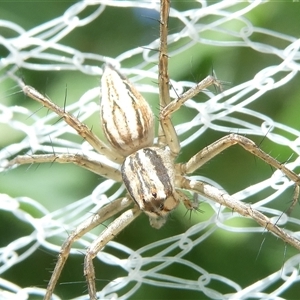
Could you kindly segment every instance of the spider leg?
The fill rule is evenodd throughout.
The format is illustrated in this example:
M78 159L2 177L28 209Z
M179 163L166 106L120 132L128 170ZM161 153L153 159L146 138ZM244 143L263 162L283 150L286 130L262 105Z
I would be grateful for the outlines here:
M29 164L38 163L52 163L56 162L61 163L73 163L86 169L90 170L90 171L100 175L114 180L120 182L122 181L121 174L119 170L96 160L91 159L84 155L74 154L41 154L36 155L30 155L18 156L9 161L5 168L11 167L15 165Z
M109 218L113 216L119 212L123 210L132 203L131 199L127 197L123 197L116 200L101 208L97 213L92 215L76 228L69 236L62 246L58 258L58 260L53 271L51 278L48 284L46 293L43 300L50 300L53 293L56 285L70 252L72 244L86 233L102 223ZM135 211L135 216L139 215ZM108 242L107 241L102 247ZM106 229L104 232L108 231Z
M294 207L298 200L299 192L300 178L297 174L290 170L283 164L278 161L271 156L266 153L262 150L251 140L243 136L236 134L230 134L225 136L208 146L203 149L193 156L187 163L179 164L180 172L182 174L187 174L192 173L199 168L208 161L229 147L238 144L246 150L275 168L282 171L290 180L294 181L296 185L293 200L291 206L288 211L290 212L293 206Z
M261 226L267 229L287 243L300 250L300 241L290 235L275 224L272 223L270 219L260 212L254 209L250 206L236 200L231 196L208 184L199 181L191 180L181 176L177 176L176 181L177 186L181 188L186 189L193 191L222 205L227 207L243 216L252 218L254 220Z
M166 106L162 110L160 114L160 123L162 128L164 132L166 141L174 156L178 155L180 151L180 143L177 134L173 125L171 121L171 115L176 111L189 99L190 99L196 95L201 91L213 84L220 87L220 83L212 76L208 76L200 82L193 88L190 89L183 94L179 97L171 102Z
M184 174L192 173L197 169L217 155L226 149L234 145L238 144L246 150L277 169L281 170L287 177L293 181L298 185L300 184L300 177L295 173L287 168L282 164L259 148L253 141L243 136L236 134L229 134L216 141L210 145L206 147L191 158L188 162L181 165L181 169Z
M160 110L161 110L167 105L171 102L169 90L170 86L170 83L168 71L168 23L170 7L170 0L161 0L160 3L160 36L159 59L159 65L158 63L159 70L159 74L158 78ZM162 145L162 146L166 144L166 140L164 131L160 122L158 129L158 145Z
M170 6L170 2L165 0L161 1L160 10L160 38L159 61L159 76L158 78L159 82L159 86L160 104L161 108L164 107L171 102L169 92L169 86L168 63L168 43L167 39L168 35L168 22Z
M135 207L126 211L120 216L112 222L109 225L106 230L101 233L101 234L89 247L86 254L84 264L84 274L86 277L90 299L93 300L97 300L95 280L95 272L92 260L96 257L99 251L110 241L121 231L131 223L135 218L141 214L139 207L135 206Z
M65 111L65 109L58 106L45 96L40 93L32 87L23 83L18 77L13 78L18 82L19 85L22 89L25 95L40 103L49 109L54 112L59 116L64 119L65 122L78 132L78 134L82 137L99 153L104 155L108 158L115 162L120 163L125 159L122 156L112 149L110 148L97 137L86 125L82 123L75 117L69 113Z

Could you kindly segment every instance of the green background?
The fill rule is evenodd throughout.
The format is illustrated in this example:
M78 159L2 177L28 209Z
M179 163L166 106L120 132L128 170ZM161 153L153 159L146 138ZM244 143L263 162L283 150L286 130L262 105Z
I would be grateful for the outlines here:
M279 269L286 260L297 252L269 234L248 234L232 233L219 230L206 241L193 249L185 258L194 262L213 273L224 275L243 286L248 285ZM102 181L101 177L73 165L57 165L53 164L30 168L24 166L6 173L0 174L0 192L14 196L27 196L38 200L50 210L55 210L87 195ZM61 42L84 52L98 53L114 57L129 49L147 44L158 36L158 22L147 17L158 18L157 14L150 14L151 11L108 7L100 18L85 27L77 29ZM170 77L179 80L195 81L211 73L212 66L217 73L219 79L229 82L229 88L252 78L254 74L265 66L275 64L279 61L275 56L258 54L246 48L220 47L203 46L199 53L199 47L194 48L178 57L170 58ZM234 147L221 154L197 173L213 179L222 185L230 194L270 176L271 168L238 147ZM204 203L201 207L204 213L194 214L189 219L183 208L177 210L161 230L156 230L150 227L147 217L143 215L120 234L115 240L135 250L147 244L185 231L199 220L208 218L207 214L208 207ZM78 98L87 89L97 86L99 78L88 76L73 72L37 72L23 69L19 71L27 82L40 91L45 91L53 99L63 102L66 84L68 88L68 102ZM300 89L299 76L278 90L271 91L248 107L269 116L274 120L290 126L299 129L299 97ZM28 29L61 15L73 2L51 1L30 2L4 2L0 1L0 19L10 20ZM298 37L300 25L299 16L300 10L299 3L285 2L270 2L257 8L247 16L255 25ZM57 254L39 248L31 257L7 271L3 277L22 286L35 286L44 287ZM60 282L71 282L58 286L56 292L64 299L81 295L86 289L83 274L83 255L70 257ZM131 299L206 299L202 293L187 290L165 289L144 285ZM1 211L0 248L20 236L29 234L30 230L9 213ZM197 151L224 135L224 133L208 131L201 138L185 148L179 159L184 162ZM95 262L99 288L110 280L123 275L120 269L109 267ZM260 147L281 161L286 161L292 153L289 149L272 144L265 139ZM10 86L0 86L0 101L19 106L22 95L11 95ZM7 133L5 126L0 126L0 148L19 140L20 136ZM294 191L289 190L276 202L277 208L284 210ZM298 297L299 288L296 284L281 296L287 299L294 299ZM173 1L172 6L183 11L188 4L195 8L195 2ZM184 108L183 112L175 116L175 124L189 117L189 110ZM184 268L171 267L169 273L179 276L188 271ZM29 101L26 105L34 111L39 108L38 104ZM99 121L96 117L88 121L96 128ZM225 293L231 291L225 286L215 287ZM171 20L170 31L180 25ZM3 46L0 50L1 58L8 54ZM263 138L249 136L259 144ZM300 212L298 205L293 216L298 217ZM205 101L205 96L199 96L199 101ZM252 197L250 203L260 199ZM130 59L125 64L130 67ZM47 114L44 110L37 114ZM263 42L272 44L272 40ZM153 101L152 107L158 107Z

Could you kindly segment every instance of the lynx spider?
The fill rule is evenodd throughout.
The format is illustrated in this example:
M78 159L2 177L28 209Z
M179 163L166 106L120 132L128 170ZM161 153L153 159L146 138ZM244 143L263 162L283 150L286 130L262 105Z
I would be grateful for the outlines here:
M169 87L167 45L167 22L169 10L169 0L161 0L160 24L159 79L160 106L158 142L154 145L154 127L153 114L148 104L127 79L122 76L111 66L107 65L102 77L102 94L101 113L103 130L110 144L110 148L106 145L84 124L31 87L19 81L24 93L53 111L72 127L99 153L111 160L121 164L121 171L80 154L54 154L23 156L19 156L10 161L8 165L50 162L73 163L83 167L95 173L119 182L123 180L128 192L127 196L114 201L98 211L96 215L90 217L73 231L62 246L55 268L50 279L44 299L50 299L69 254L72 244L86 233L109 218L122 211L134 202L134 207L127 210L111 223L107 228L90 246L87 250L84 262L84 273L86 277L90 299L97 299L97 294L95 282L95 274L92 260L102 248L137 217L143 211L149 216L151 227L160 228L165 222L169 213L177 207L182 201L188 210L196 209L195 205L187 199L180 189L190 190L229 208L244 216L254 219L257 223L296 248L300 250L300 241L291 236L269 220L266 216L208 184L188 179L185 175L192 173L208 161L230 146L237 144L277 169L281 170L288 178L296 183L293 205L297 202L299 194L300 177L282 164L264 152L253 142L247 138L236 134L230 134L213 143L197 153L186 163L175 164L174 161L180 152L180 143L171 121L171 115L181 107L185 101L191 98L210 85L221 85L214 77L209 76L173 101L170 100Z

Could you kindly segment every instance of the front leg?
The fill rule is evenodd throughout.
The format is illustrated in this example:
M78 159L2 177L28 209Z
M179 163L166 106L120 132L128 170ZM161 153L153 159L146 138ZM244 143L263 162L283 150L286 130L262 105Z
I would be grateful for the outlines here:
M70 253L72 244L82 237L82 236L114 215L129 206L133 202L127 197L116 200L101 208L97 213L93 215L88 218L73 231L68 237L62 246L58 258L58 260L52 273L51 278L48 284L46 293L43 300L50 300L54 291L56 285L60 276L67 259Z
M135 218L141 214L141 210L136 206L135 207L126 211L120 216L111 223L109 225L106 230L102 232L98 238L91 244L87 251L84 262L84 274L86 278L88 287L89 295L91 300L97 300L95 278L95 272L92 260L96 257L99 251L110 241L121 231L131 223Z

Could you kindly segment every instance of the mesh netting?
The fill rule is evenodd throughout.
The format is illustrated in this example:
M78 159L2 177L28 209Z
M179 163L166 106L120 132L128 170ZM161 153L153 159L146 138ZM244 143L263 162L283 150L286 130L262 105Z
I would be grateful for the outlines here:
M298 17L292 4L223 1L217 2L173 2L170 12L169 39L170 75L173 87L172 96L181 93L214 70L220 80L224 81L224 91L220 93L212 88L191 100L173 117L182 147L181 161L185 161L199 150L226 134L235 132L255 140L261 148L297 172L300 160L299 106L297 96L299 89L298 65L300 40L295 37ZM56 103L63 107L67 83L66 109L93 128L94 132L102 138L98 115L100 91L98 83L104 62L110 62L133 82L139 91L143 93L157 115L158 103L157 68L159 40L158 22L159 6L158 1L81 1L66 8L55 4L41 4L49 20L31 28L24 18L12 22L13 14L5 14L5 5L1 14L1 50L0 157L2 167L14 156L36 153L82 153L98 160L108 162L105 158L95 153L75 132L55 115L22 95L11 75L23 77L26 83L47 94ZM98 294L101 299L116 298L197 298L228 299L265 298L270 299L295 298L298 293L300 256L297 251L252 222L207 199L199 199L201 212L187 216L183 207L174 212L164 227L158 231L150 227L148 219L143 215L127 228L95 258ZM74 166L49 164L8 169L2 168L0 180L1 236L0 299L34 299L43 294L61 244L72 230L92 213L124 193L124 187ZM296 237L300 235L299 204L289 218L285 213L293 198L293 182L237 147L220 155L196 173L192 178L205 181L226 191L265 214ZM82 266L85 249L100 232L96 230L87 234L73 246L71 257L57 287L55 299L88 299ZM27 2L26 9L15 7L16 15L36 15L35 9L42 9L37 2L32 7Z

